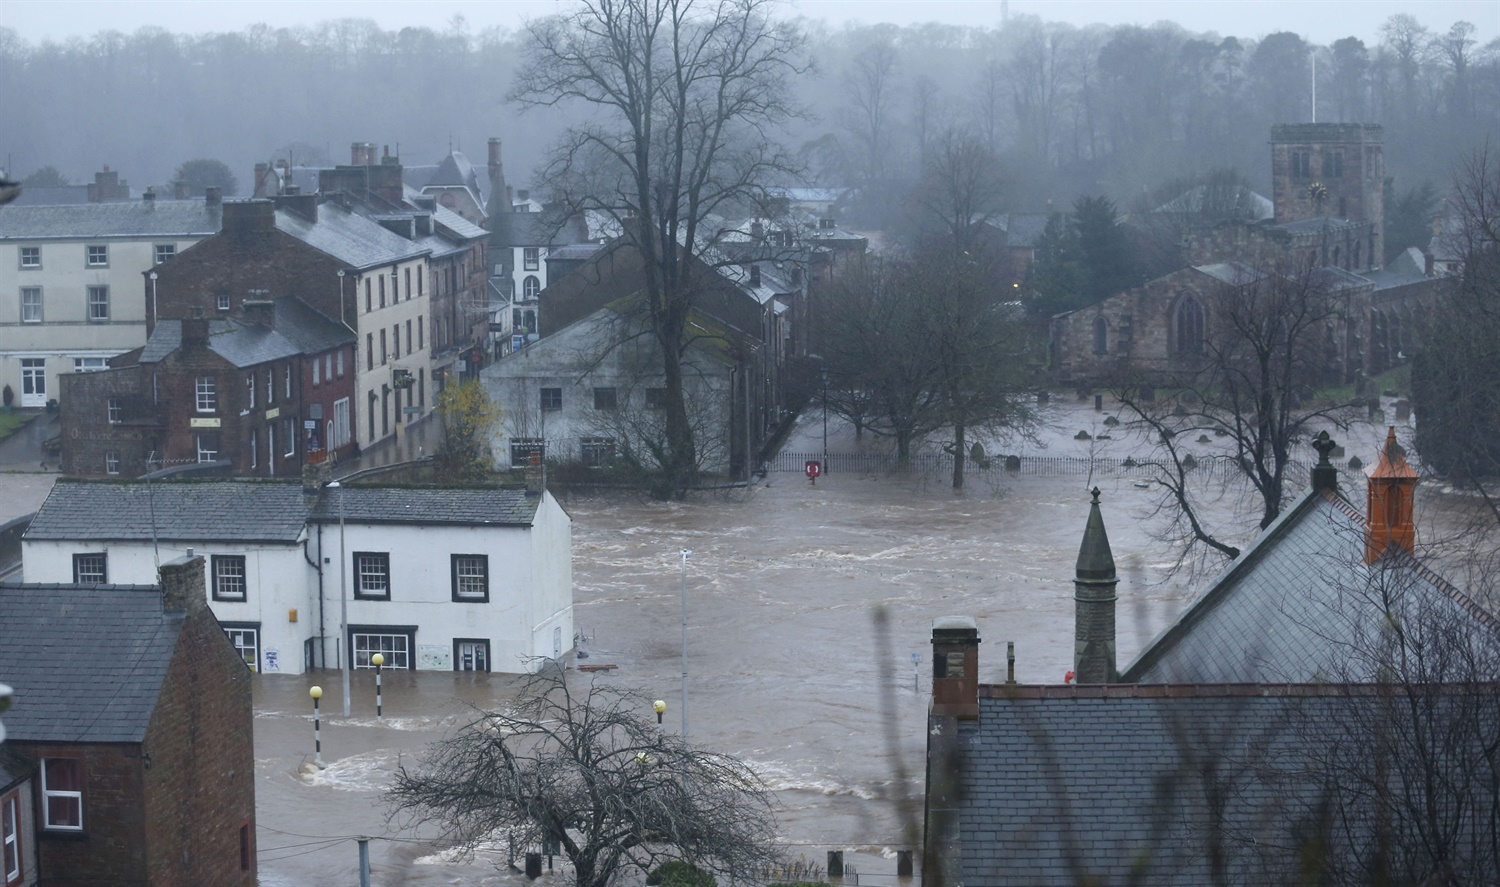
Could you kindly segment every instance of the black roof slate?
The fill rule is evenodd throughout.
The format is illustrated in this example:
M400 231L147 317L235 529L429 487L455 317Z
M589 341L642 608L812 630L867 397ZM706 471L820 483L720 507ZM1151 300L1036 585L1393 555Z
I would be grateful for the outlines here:
M135 742L142 741L177 643L183 615L163 613L161 590L154 586L78 586L54 584L0 585L0 671L15 691L13 708L4 716L10 741Z
M370 523L479 524L484 525L531 526L541 498L516 489L366 487L350 485L342 489L345 522ZM323 491L310 517L312 522L337 523L340 515L340 487Z
M152 202L137 200L128 202L51 206L0 206L0 238L22 240L69 238L94 238L156 236L208 236L219 232L222 224L222 207L208 205L202 200L160 200Z
M77 540L100 541L151 540L153 516L158 539L184 542L254 541L295 544L302 534L308 512L300 482L251 481L241 480L126 483L60 479L54 486L25 533L25 540Z

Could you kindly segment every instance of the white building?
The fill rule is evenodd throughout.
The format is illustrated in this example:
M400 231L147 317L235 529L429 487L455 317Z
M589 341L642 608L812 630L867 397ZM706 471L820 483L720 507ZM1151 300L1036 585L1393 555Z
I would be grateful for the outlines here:
M632 320L607 307L496 361L480 373L489 398L502 406L502 418L492 447L500 460L518 468L529 463L532 453L539 450L543 459L600 466L624 457L652 467L651 449L664 439L666 393L661 359L653 338L632 327ZM689 419L694 427L700 470L711 475L739 475L751 445L745 434L749 392L744 363L734 360L729 332L695 312L690 331L691 346L684 358L684 387Z
M145 344L147 336L146 272L221 228L221 206L216 192L206 200L143 200L60 206L9 206L0 208L0 389L10 388L13 407L43 407L59 394L58 374L105 369L108 359Z
M209 605L252 669L293 675L318 666L338 667L346 650L352 649L354 668L370 668L370 655L381 651L387 668L529 672L573 649L571 519L550 494L511 489L328 487L306 495L301 483L264 481L163 481L125 484L59 480L22 539L24 574L28 582L155 583L158 564L191 552L205 557ZM341 589L348 612L347 631L341 631Z

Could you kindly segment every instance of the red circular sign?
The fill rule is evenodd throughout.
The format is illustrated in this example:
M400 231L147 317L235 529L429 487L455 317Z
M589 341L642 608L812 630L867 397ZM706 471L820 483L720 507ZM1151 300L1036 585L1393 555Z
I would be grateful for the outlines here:
M811 478L819 477L821 473L821 467L820 462L813 460L806 462L805 469L806 475Z

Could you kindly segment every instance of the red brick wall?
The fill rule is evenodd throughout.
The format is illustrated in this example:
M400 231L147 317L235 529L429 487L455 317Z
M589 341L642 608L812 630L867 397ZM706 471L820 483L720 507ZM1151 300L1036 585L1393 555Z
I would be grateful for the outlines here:
M84 773L83 834L49 833L39 828L36 862L43 877L39 883L54 887L118 887L147 884L147 846L142 837L147 819L143 787L145 770L141 747L137 744L10 743L18 750L40 761L44 757L69 757L82 760ZM37 809L41 809L41 776L35 780Z
M172 663L146 735L152 766L144 774L145 845L149 848L150 885L212 885L253 887L255 883L254 842L255 803L251 674L207 608L202 557L167 564L162 567L163 583L183 582L189 606ZM240 828L248 823L251 838L250 869L241 869Z

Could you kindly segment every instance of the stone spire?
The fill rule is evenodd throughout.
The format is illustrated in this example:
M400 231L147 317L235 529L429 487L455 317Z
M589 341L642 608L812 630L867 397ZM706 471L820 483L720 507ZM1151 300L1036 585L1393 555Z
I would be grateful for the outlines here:
M1378 464L1369 474L1368 485L1365 562L1373 563L1391 546L1413 553L1415 545L1414 494L1419 475L1407 462L1404 449L1396 442L1394 426L1389 426L1387 438L1381 450Z
M1116 679L1115 611L1117 575L1100 508L1100 490L1096 487L1092 492L1091 508L1076 564L1075 593L1075 672L1077 683L1108 683Z

